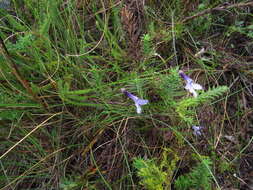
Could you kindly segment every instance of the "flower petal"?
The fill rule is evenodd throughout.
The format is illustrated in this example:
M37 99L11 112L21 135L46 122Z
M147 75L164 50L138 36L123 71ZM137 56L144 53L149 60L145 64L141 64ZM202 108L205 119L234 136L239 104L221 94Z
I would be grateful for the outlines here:
M193 88L192 86L191 83L187 83L185 87L186 90L194 89Z
M121 92L123 93L128 97L134 101L136 108L137 113L140 114L142 110L141 107L143 105L149 104L147 103L150 101L142 99L141 99L136 96L135 96L126 90L125 88L121 88Z
M197 97L198 95L196 91L194 91L196 90L192 88L188 90L190 91L189 92L193 94L194 97Z
M192 79L181 70L180 69L179 74L185 81L189 82L194 81Z
M189 91L189 92L193 94L194 97L197 97L199 95L197 93L191 84L192 83L187 83L187 86L186 84L185 89Z
M136 111L139 115L142 111L141 106L139 104L135 103L136 109Z
M202 135L202 131L203 127L201 126L192 126L193 131L194 129L193 134L197 136L198 136Z
M135 102L138 101L139 98L136 96L135 96L132 94L126 91L127 92L127 96Z
M204 88L201 85L196 83L188 76L181 70L180 69L179 74L186 82L186 84L185 89L189 91L189 92L193 94L194 97L197 97L198 95L196 91L194 90L201 90Z
M191 84L194 89L198 90L202 90L203 88L201 85L194 82L191 83Z
M139 99L135 102L140 105L144 105L148 104L149 101L147 101L149 100Z

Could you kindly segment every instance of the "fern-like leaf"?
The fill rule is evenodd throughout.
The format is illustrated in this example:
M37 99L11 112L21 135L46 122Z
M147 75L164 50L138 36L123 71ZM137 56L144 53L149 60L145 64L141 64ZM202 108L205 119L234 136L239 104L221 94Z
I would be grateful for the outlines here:
M146 189L151 190L163 190L163 185L166 180L166 178L167 174L160 169L155 163L154 160L146 160L139 158L135 158L133 163L134 167L138 170L137 174L141 179L140 184L144 186Z
M179 177L175 182L175 185L176 189L181 190L195 189L199 189L210 190L211 188L211 182L212 176L210 170L210 168L212 164L211 160L208 158L204 158L201 163L199 163L195 168L194 167L190 173Z
M228 90L228 87L224 86L221 86L216 88L208 90L208 91L201 94L197 97L196 98L194 97L184 99L178 103L176 107L176 111L183 120L190 124L192 124L193 121L192 116L194 112L193 113L193 109L200 105L216 98L220 96Z
M183 88L180 76L178 74L178 68L173 68L172 70L171 68L169 75L160 75L160 80L158 81L156 81L155 85L157 86L157 90L159 93L159 94L163 100L164 104L169 107L176 105L176 103L175 99L181 95L183 91L182 90Z

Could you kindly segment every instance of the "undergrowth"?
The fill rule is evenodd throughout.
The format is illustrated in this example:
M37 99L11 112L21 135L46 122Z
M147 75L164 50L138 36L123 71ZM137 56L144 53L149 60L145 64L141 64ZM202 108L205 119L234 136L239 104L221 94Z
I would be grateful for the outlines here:
M59 189L66 190L89 189L210 189L249 188L252 182L251 176L252 151L251 147L253 130L252 105L252 4L242 0L237 4L233 1L181 1L175 0L149 1L127 1L101 0L87 1L41 0L37 1L29 0L0 0L0 142L0 189ZM197 97L187 90L186 85L195 82L201 86L197 91ZM181 78L182 71L191 79ZM141 106L141 114L135 111ZM144 104L142 100L148 100L148 104Z

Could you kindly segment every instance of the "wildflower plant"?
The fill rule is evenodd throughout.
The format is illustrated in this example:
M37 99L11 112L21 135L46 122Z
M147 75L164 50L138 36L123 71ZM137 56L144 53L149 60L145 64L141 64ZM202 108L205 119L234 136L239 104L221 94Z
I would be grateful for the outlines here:
M188 76L181 70L180 69L179 74L186 82L186 84L185 89L189 91L189 92L193 94L194 97L197 97L198 95L196 91L197 90L203 90L203 87L201 85L194 82L193 79L192 79Z
M125 94L126 96L134 101L136 107L136 111L139 115L142 111L142 110L141 106L144 105L148 104L148 102L150 101L139 98L136 96L127 91L125 88L121 88L121 92Z
M202 134L203 126L192 126L193 132L194 135L197 136L201 136Z

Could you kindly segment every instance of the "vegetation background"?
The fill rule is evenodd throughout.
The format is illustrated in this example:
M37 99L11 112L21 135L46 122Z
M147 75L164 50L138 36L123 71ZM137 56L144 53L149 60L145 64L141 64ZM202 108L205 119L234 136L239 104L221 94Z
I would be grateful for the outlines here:
M253 189L253 97L253 2L241 0L69 0L0 0L0 166L0 189L5 190L42 190L142 189ZM195 81L204 87L196 99L183 89L185 84L177 73L181 69ZM123 87L138 97L149 100L149 104L142 106L143 112L137 115L133 102L120 91ZM202 126L200 134L194 133L191 126Z

